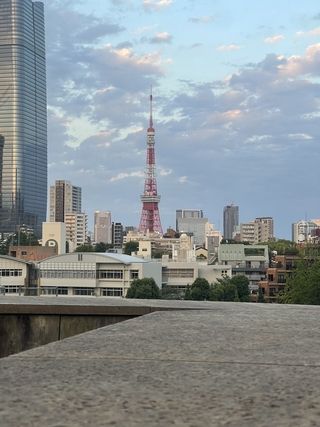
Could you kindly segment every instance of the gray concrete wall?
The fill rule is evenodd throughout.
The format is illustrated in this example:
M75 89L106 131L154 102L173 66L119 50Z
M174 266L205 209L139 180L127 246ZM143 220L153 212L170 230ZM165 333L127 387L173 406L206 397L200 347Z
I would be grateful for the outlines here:
M16 353L56 341L85 332L133 318L135 315L72 315L50 314L0 314L0 357L4 357Z

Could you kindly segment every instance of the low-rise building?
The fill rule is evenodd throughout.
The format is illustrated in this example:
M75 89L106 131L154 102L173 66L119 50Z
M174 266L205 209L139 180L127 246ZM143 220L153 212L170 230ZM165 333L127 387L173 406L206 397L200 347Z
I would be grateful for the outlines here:
M188 285L191 285L198 278L204 278L211 284L215 283L218 279L222 279L228 277L232 277L232 270L231 266L221 265L208 265L205 263L185 261L184 262L172 261L167 257L162 257L162 286L165 287L178 290L185 291Z
M37 285L36 279L37 279L34 268L33 264L29 262L13 257L8 256L0 255L0 293L15 294L27 294L26 290L32 286L36 287Z
M113 296L124 297L133 280L149 277L153 278L159 287L161 287L161 263L145 260L140 258L122 254L110 253L93 253L87 252L83 253L72 253L53 257L39 262L41 294L49 294L100 296Z
M58 254L57 251L57 246L50 247L48 246L9 246L9 255L16 258L27 261L38 261Z
M259 283L261 289L264 296L265 301L270 303L274 302L278 302L280 292L284 290L288 279L291 275L294 268L296 264L300 258L296 255L275 255L271 261L271 266L267 269L266 274L266 278Z
M252 293L256 293L258 290L260 281L265 279L266 275L266 270L269 265L268 245L256 245L234 244L221 244L219 248L218 255L219 265L228 265L232 267L232 276L239 274L245 275L249 281L249 286Z

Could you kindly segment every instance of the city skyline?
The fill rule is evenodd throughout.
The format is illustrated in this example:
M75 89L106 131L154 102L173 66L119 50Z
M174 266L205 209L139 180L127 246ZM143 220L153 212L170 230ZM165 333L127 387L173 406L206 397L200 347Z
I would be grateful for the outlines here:
M94 209L111 210L114 218L124 223L138 226L140 211L139 196L143 186L144 172L146 105L151 83L154 89L154 112L157 125L157 142L158 189L161 196L161 217L164 229L174 225L174 213L177 208L201 208L218 229L222 229L222 207L233 202L240 206L242 221L261 216L272 216L275 221L275 236L290 238L291 224L300 218L319 218L319 201L311 185L319 179L317 163L319 148L317 143L319 126L318 101L319 86L317 82L320 33L320 8L315 1L293 7L287 2L241 2L232 1L222 2L132 1L104 2L96 1L68 2L62 0L46 2L49 97L49 167L50 181L63 178L76 182L83 188L84 209L91 219Z

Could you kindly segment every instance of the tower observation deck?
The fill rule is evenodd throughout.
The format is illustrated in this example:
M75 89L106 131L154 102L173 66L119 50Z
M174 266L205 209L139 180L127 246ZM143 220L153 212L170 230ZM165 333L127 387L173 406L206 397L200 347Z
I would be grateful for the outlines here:
M143 233L154 232L162 234L162 230L158 205L160 201L160 196L157 192L156 172L155 153L155 131L153 125L153 113L152 108L153 98L151 93L150 96L150 111L149 126L147 130L147 153L145 177L144 192L141 196L142 210L139 228L139 231Z

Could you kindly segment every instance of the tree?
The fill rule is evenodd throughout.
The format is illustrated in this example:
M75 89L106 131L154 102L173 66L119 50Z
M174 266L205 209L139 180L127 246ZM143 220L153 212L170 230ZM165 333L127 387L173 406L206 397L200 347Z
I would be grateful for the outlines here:
M94 250L96 252L103 253L107 251L109 249L113 247L113 245L112 244L108 244L103 242L100 242L95 245Z
M250 293L249 288L249 281L246 276L241 275L237 275L232 278L227 277L222 279L218 279L216 283L211 287L210 292L210 300L215 301L227 301L244 302L249 301L249 297Z
M258 297L257 302L260 303L265 303L265 301L263 293L261 288L259 286L258 293Z
M79 246L75 249L74 253L75 252L94 252L94 247L90 244L84 244Z
M128 290L126 296L126 298L149 299L156 299L160 298L160 291L158 287L153 278L144 278L142 279L137 279L132 282L129 289Z
M288 278L283 294L279 298L279 302L294 304L303 304L320 305L320 259L313 260L307 259L302 259L293 271L291 277Z
M239 301L243 302L247 302L250 298L249 281L247 277L243 275L237 275L233 277L232 277L230 281L236 288L238 293Z
M137 252L139 248L139 242L137 241L129 241L125 243L124 248L124 254L131 255L132 252Z
M299 249L296 243L292 241L283 239L278 239L280 240L265 242L267 243L260 243L263 244L268 245L269 250L270 254L272 251L276 251L278 255L298 255L299 253Z
M225 288L223 283L219 282L218 282L211 286L210 291L209 299L212 301L224 301L224 293L225 295L224 288Z
M210 286L207 280L203 278L197 278L192 284L190 290L190 299L193 300L208 300L210 295Z
M188 284L186 288L185 294L184 297L185 300L191 300L191 296L190 285Z

